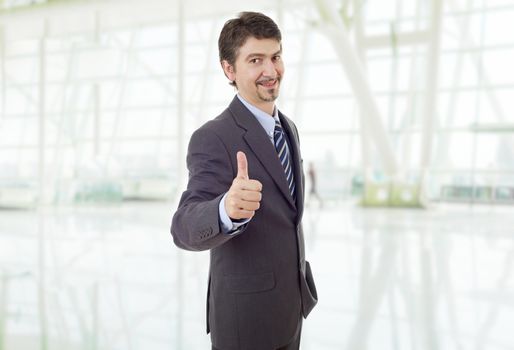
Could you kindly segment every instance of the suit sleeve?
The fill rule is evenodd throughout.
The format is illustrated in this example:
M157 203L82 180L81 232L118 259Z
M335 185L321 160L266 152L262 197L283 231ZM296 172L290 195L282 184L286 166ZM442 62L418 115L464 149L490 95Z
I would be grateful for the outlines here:
M171 231L175 244L182 249L197 251L206 250L217 247L237 235L229 235L222 232L219 214L219 205L221 200L230 187L235 173L230 160L230 155L220 138L212 131L205 127L197 130L192 136L189 144L187 158L187 165L189 172L189 178L187 188L182 195L177 210L172 219ZM241 226L237 233L241 232L246 228Z

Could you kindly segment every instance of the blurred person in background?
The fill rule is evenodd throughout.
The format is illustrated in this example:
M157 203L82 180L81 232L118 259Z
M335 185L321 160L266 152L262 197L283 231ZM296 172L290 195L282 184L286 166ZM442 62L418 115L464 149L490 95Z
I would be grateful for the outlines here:
M308 171L308 178L310 183L309 200L309 207L315 197L318 202L319 206L321 209L323 206L323 202L317 190L317 179L315 167L313 162L309 162Z

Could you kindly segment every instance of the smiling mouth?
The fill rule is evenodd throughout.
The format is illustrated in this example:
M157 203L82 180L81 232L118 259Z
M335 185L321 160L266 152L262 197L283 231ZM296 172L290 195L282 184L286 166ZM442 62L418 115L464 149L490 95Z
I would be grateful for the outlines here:
M258 84L266 88L271 88L275 87L278 81L277 79L272 79L270 80L269 80L258 82Z

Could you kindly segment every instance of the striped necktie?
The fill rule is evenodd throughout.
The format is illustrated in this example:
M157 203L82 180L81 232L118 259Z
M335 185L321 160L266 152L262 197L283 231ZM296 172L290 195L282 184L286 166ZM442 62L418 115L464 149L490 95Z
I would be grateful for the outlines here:
M281 125L277 119L275 123L274 136L274 142L277 153L280 161L284 169L289 189L293 200L296 200L295 193L295 184L292 167L291 160L288 147L283 129Z

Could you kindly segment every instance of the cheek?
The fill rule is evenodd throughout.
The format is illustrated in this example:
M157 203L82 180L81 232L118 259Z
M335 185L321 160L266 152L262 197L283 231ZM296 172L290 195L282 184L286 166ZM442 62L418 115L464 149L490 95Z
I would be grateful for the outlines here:
M281 61L281 63L277 65L276 69L279 74L282 75L284 74L285 70L283 63Z
M249 84L256 84L259 79L261 78L262 74L258 71L252 71L247 73L250 73L247 75L248 79L249 80L247 80Z

